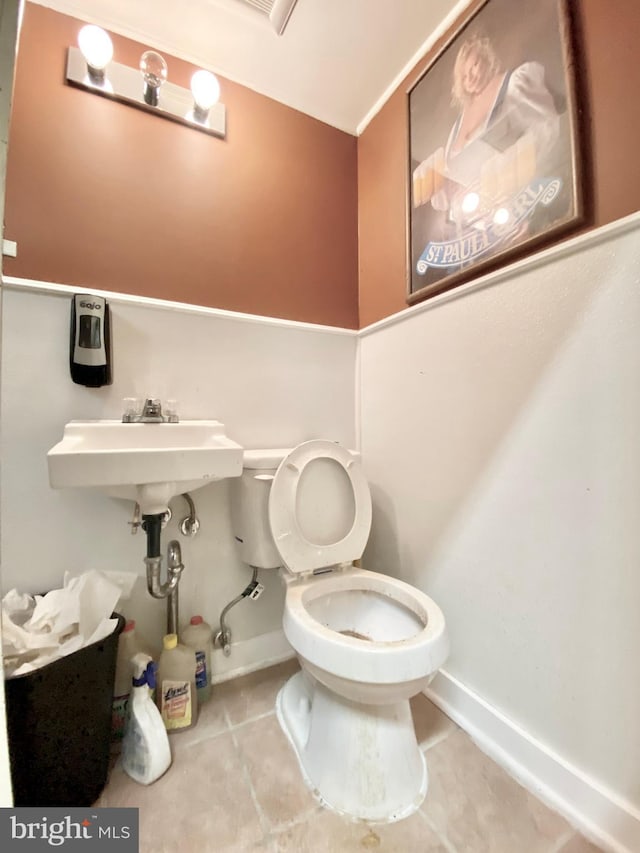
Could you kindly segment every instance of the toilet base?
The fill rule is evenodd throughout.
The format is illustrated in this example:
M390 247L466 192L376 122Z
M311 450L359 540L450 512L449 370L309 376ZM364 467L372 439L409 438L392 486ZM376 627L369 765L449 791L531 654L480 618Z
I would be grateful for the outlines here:
M323 804L340 813L364 820L383 823L401 820L416 811L425 797L427 789L427 772L425 759L418 746L408 699L386 706L356 703L331 692L322 684L303 671L291 677L280 690L276 704L277 716L282 728L294 747L306 782Z

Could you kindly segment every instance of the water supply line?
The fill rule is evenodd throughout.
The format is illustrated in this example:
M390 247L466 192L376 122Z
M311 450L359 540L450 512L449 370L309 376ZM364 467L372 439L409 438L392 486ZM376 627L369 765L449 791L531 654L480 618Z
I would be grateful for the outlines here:
M187 502L189 509L189 515L182 520L180 524L181 533L185 536L193 537L197 534L200 527L200 522L196 514L195 504L189 493L186 492L181 495Z
M251 581L241 594L237 596L225 606L221 613L220 620L220 628L214 638L214 646L220 646L225 656L230 656L231 652L231 632L225 623L225 615L238 603L255 592L259 585L257 580L258 568L252 566L253 572Z

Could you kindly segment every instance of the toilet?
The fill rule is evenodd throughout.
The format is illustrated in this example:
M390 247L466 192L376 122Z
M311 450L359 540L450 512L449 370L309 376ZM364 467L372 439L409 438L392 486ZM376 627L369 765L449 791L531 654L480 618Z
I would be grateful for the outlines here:
M400 580L353 565L361 557L370 532L372 512L370 492L357 455L333 442L313 439L290 450L245 450L242 476L232 481L232 524L241 559L253 568L279 568L286 587L283 623L284 634L297 655L302 668L281 688L276 701L277 717L298 758L306 782L322 803L340 813L375 822L391 822L408 816L418 808L427 791L427 767L416 737L408 700L427 685L448 656L449 645L444 617L439 607L424 593Z

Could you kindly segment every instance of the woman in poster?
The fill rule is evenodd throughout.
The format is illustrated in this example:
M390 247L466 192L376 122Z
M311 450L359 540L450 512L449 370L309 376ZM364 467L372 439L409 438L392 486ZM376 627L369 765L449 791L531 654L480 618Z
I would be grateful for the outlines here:
M521 207L527 203L524 194L534 178L555 177L558 168L553 148L559 133L559 116L552 96L546 85L544 67L538 62L526 62L509 71L503 69L489 38L475 34L466 39L459 48L453 70L452 101L458 110L458 116L450 131L446 144L420 163L413 173L413 202L415 210L426 204L445 215L438 238L443 242L470 237L458 250L452 249L450 269L480 255L489 255L496 247L504 248L505 242L519 238L531 227L535 204L528 217ZM445 263L439 262L432 265L442 267Z

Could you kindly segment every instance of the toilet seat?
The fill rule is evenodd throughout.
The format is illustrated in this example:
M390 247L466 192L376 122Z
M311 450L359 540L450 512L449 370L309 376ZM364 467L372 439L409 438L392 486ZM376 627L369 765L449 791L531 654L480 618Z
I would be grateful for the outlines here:
M269 518L272 536L286 569L293 574L302 574L344 563L350 563L362 555L370 533L372 510L369 488L358 459L348 450L332 442L324 440L312 440L299 445L287 455L278 468L274 477L269 496ZM354 517L351 529L338 540L325 543L314 541L303 533L299 518L299 489L308 466L319 460L328 460L336 463L335 479L347 477L352 490Z
M354 568L324 577L318 582L292 584L288 587L284 620L285 635L292 646L307 662L342 678L379 685L418 680L437 670L448 656L449 644L442 612L435 602L420 590L396 578L367 570ZM396 640L359 638L335 630L321 623L312 615L310 607L316 599L347 591L360 591L386 597L414 614L420 625L411 636Z

